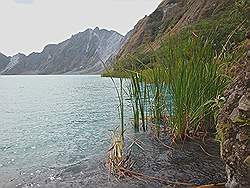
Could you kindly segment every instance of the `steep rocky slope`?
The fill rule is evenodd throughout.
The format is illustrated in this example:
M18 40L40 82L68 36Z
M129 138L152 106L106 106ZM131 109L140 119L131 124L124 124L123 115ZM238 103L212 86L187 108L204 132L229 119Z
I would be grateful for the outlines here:
M221 142L221 151L222 157L226 164L226 169L228 180L226 187L233 188L249 187L250 183L249 175L250 163L250 150L249 141L250 129L249 125L250 111L250 95L249 91L250 81L250 63L249 65L250 57L250 32L248 32L247 39L248 37L247 45L248 51L247 55L247 59L243 59L237 66L235 71L237 75L229 87L225 92L226 101L223 107L220 112L217 128L220 136Z
M53 44L47 45L41 53L33 53L27 56L23 54L18 54L10 58L8 65L1 69L1 74L94 74L102 72L104 69L103 65L101 61L105 62L116 54L126 40L123 36L118 33L114 31L110 31L103 29L100 30L97 26L94 30L90 29L72 36L71 38L61 43L57 44ZM0 64L7 64L3 63L0 58Z
M0 54L0 72L4 70L10 61L10 58L1 53Z
M177 32L184 27L196 22L204 18L212 16L225 7L233 3L233 0L183 0L163 0L162 2L154 12L140 20L134 28L133 32L129 40L119 52L117 57L119 59L125 57L127 53L132 53L139 50L147 50L149 46L157 47L159 43L169 35Z

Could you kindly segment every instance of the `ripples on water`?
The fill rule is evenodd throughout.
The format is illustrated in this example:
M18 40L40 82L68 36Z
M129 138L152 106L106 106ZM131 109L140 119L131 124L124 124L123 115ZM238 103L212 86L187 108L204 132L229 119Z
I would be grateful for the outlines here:
M116 94L110 79L97 76L1 76L0 79L0 187L11 186L17 183L20 185L27 179L37 176L46 176L53 181L54 177L50 170L55 167L60 168L97 155L104 155L109 143L109 134L108 130L117 126L117 113L116 108L117 104L114 97Z

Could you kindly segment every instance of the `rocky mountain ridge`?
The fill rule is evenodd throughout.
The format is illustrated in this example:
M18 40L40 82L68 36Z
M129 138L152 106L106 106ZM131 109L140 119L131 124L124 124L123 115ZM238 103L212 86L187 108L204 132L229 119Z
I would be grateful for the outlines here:
M103 63L117 54L119 50L122 46L127 40L128 36L123 36L115 31L110 31L96 27L94 30L88 29L75 35L68 39L58 44L50 44L45 47L41 53L32 53L27 56L23 54L18 54L12 57L7 57L0 53L0 74L7 75L14 75L19 74L23 75L28 74L36 74L40 75L55 74L96 74L101 73L104 69Z
M218 12L223 8L235 2L232 0L175 0L163 0L154 12L148 16L146 16L139 21L135 26L132 33L130 38L126 44L122 47L117 56L117 59L121 59L125 57L128 53L134 53L138 51L149 51L152 47L157 48L165 38L169 35L175 34L183 28L199 21L202 19L211 17Z

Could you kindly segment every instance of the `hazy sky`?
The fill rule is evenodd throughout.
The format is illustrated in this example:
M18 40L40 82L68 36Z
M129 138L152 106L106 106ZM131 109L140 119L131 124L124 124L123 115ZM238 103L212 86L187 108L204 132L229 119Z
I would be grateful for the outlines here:
M155 9L162 0L0 0L0 52L6 55L13 55L19 52L26 54L26 55L34 51L37 52L41 52L44 46L50 43L57 43L62 41L81 31L83 31L88 28L93 28L97 27L115 30L124 35L137 23L137 21L155 10Z

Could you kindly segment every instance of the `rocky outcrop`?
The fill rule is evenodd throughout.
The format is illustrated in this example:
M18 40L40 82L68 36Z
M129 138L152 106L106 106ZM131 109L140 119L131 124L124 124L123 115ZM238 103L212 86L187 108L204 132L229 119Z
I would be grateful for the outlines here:
M220 8L233 3L233 0L177 0L163 0L162 2L154 12L148 16L146 16L137 23L129 40L118 53L118 59L125 57L129 53L133 53L139 50L148 50L148 48L155 47L159 46L160 42L170 34L178 32L182 28L198 21L205 18L212 16L222 9Z
M110 57L105 63L106 69L112 69L112 67L116 61L117 60L117 56L116 56L120 49L122 48L124 44L125 45L127 43L131 36L133 32L133 30L130 30L124 37L121 43L122 44L121 47L118 51L115 52L116 55L110 56Z
M10 61L10 57L5 56L4 54L0 53L0 72L4 70L9 63Z
M97 74L103 71L104 67L102 61L105 62L109 59L116 55L123 44L127 39L118 33L114 31L110 31L103 29L99 29L98 27L93 30L91 28L72 36L71 38L65 41L58 44L53 44L47 45L41 53L33 53L27 56L23 54L18 54L10 58L8 65L2 66L3 68L0 69L0 74ZM3 63L0 58L0 65L4 64Z
M237 66L236 71L237 75L236 77L228 89L226 90L225 95L227 100L220 112L217 128L221 141L221 155L226 164L226 169L228 180L226 187L233 188L243 188L250 187L250 180L249 176L250 164L250 148L249 144L250 122L250 80L250 63L249 65L250 57L250 31L247 36L248 37L247 46L248 50L247 59L241 61L241 63Z

